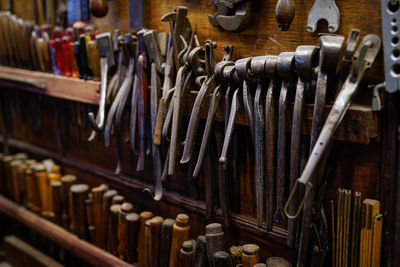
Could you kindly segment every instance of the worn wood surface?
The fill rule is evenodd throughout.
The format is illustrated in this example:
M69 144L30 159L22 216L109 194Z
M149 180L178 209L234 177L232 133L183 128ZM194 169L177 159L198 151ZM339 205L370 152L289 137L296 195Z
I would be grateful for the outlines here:
M150 157L146 158L146 170L140 173L135 171L137 156L129 150L128 145L124 146L123 174L117 177L112 174L116 164L117 154L115 140L105 149L101 135L92 143L85 141L90 133L90 127L77 128L71 102L44 97L40 101L41 113L44 127L40 133L32 133L37 120L30 110L30 99L34 96L30 93L14 92L5 97L11 97L10 103L6 110L9 128L14 140L11 144L14 151L24 150L41 157L53 156L63 162L63 171L77 174L80 180L94 186L102 182L107 182L127 196L139 210L150 210L164 217L174 217L179 212L187 212L191 217L192 224L191 238L203 233L206 222L204 218L204 193L203 176L196 181L188 180L186 167L180 165L176 175L167 179L166 186L167 196L159 203L152 201L141 189L152 184L153 180L151 161ZM223 32L209 24L207 14L213 14L216 8L207 0L173 0L160 1L145 1L145 26L160 31L169 31L168 24L160 22L160 17L171 10L174 5L186 5L189 9L189 20L196 26L199 39L201 43L208 39L218 42L217 61L221 58L223 44L235 44L235 59L242 57L270 54L276 55L284 51L294 51L298 45L311 44L318 45L318 34L308 34L305 27L308 13L314 0L296 1L296 15L289 32L279 32L275 21L274 10L277 1L255 1L255 11L248 29L240 33ZM397 161L389 159L393 156L380 151L384 143L377 138L366 145L336 141L328 164L329 174L326 201L337 198L337 188L342 187L361 191L364 197L382 199L384 208L389 210L384 217L384 229L383 266L393 266L393 241L391 237L394 223L393 208L394 198L393 193L387 194L387 190L394 188L394 171L387 172ZM249 242L261 244L262 258L273 256L283 256L294 262L296 258L296 250L285 247L285 226L275 224L272 233L255 227L255 197L254 152L251 148L250 134L246 126L238 125L237 130L240 154L239 165L240 179L232 181L231 203L234 216L232 229L225 230L228 245L241 244ZM346 35L353 27L361 30L361 36L371 33L380 34L380 1L361 0L356 3L350 0L336 1L341 13L341 25L338 33ZM129 31L128 0L108 1L110 7L108 15L103 19L90 19L101 31L119 28L125 32ZM366 86L383 81L382 58L381 53L371 69L367 74L354 103L367 105L371 103L372 90ZM22 17L30 19L30 1L14 0L15 12ZM17 105L21 93L28 100L22 111L28 114L24 120L19 116ZM386 147L394 147L393 136L387 136L380 133ZM218 206L212 221L222 221ZM55 117L55 107L59 108L60 118L58 122ZM126 130L129 124L128 116L124 116L124 125ZM96 110L93 106L85 105L81 109ZM62 146L58 145L57 138L58 127ZM360 135L352 131L343 134ZM379 123L376 130L384 130ZM218 196L214 196L214 203L218 203ZM326 31L326 23L320 31ZM21 144L33 144L32 148ZM201 120L200 130L205 122ZM217 162L216 154L212 164ZM381 114L373 114L377 119ZM187 119L182 123L186 127ZM383 160L386 167L382 168Z

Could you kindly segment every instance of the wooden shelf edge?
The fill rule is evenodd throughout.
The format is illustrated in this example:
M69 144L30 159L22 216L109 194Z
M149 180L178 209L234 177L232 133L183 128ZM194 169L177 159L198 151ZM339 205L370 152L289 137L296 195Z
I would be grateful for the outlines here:
M98 105L99 97L98 91L100 83L95 81L86 81L79 79L70 78L51 74L20 69L0 66L0 86L16 88L63 99ZM379 137L379 128L378 113L374 112L370 106L352 104L349 109L334 135L334 139L343 141L366 144ZM309 135L311 131L313 112L313 105L307 104L304 111L303 134ZM236 124L248 126L248 121L242 106L236 119ZM37 83L45 85L45 89L41 89L34 86L22 83L12 78L13 77L24 78ZM186 106L185 114L190 115L197 93L194 92L189 95L188 104ZM223 102L216 114L216 121L224 121L225 117L225 108ZM206 120L208 108L210 101L206 101L201 110L201 117ZM293 104L289 104L288 108L289 114L287 122L292 122ZM332 105L327 105L325 112L327 117ZM289 132L292 124L288 123Z
M0 212L36 231L61 247L78 257L84 260L94 266L134 266L125 262L103 250L79 238L73 234L47 220L40 217L34 213L18 205L5 197L0 195Z
M63 99L91 104L99 104L99 94L98 94L100 82L94 81L87 81L80 79L54 75L53 74L27 70L0 66L0 87L10 87ZM23 82L24 78L27 82ZM45 88L41 88L42 85Z
M66 158L58 154L48 150L14 138L8 138L8 145L16 150L26 152L29 154L47 158L51 158L60 163L101 178L114 184L125 186L147 196L143 191L144 188L153 188L153 185L145 182L141 179L134 177L135 179L122 173L118 176L114 175L112 170L103 169L93 165L75 160ZM287 231L274 226L272 231L267 231L265 227L258 227L256 219L251 218L238 214L231 214L233 227L235 227L241 230L254 235L282 245L286 244ZM196 214L205 216L206 214L205 202L200 204L198 200L185 197L177 193L166 191L161 201L162 201L178 208L184 209ZM219 222L223 221L222 213L220 208L214 208L216 218ZM3 136L0 136L0 142L4 141Z
M333 139L341 141L351 142L363 144L367 144L379 137L379 126L378 113L373 111L370 106L353 104L349 108L347 112L335 133ZM310 135L312 126L313 111L314 105L312 104L306 104L304 108L303 130L303 134ZM248 121L243 107L241 104L235 123L239 125L248 126ZM225 104L221 100L221 104L216 114L216 121L225 121ZM185 114L190 114L193 105L197 94L198 93L192 92L189 97L189 102L186 106ZM293 102L288 107L287 129L291 132L291 126L293 111ZM210 101L206 101L206 103L202 106L200 115L202 119L207 119L208 110ZM325 112L326 119L332 106L332 105L326 105Z

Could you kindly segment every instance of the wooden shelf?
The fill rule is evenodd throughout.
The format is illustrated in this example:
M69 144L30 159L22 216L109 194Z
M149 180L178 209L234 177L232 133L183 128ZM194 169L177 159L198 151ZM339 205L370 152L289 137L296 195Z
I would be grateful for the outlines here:
M47 220L40 217L34 213L0 195L0 212L36 231L50 240L76 256L84 260L94 266L133 266L101 249L85 241L78 238L78 237L59 226Z
M0 67L0 86L9 87L26 90L37 93L59 98L91 104L98 104L99 98L98 90L99 88L99 82L70 78L51 74L6 67ZM351 105L343 120L334 135L334 139L342 141L352 142L366 144L370 143L371 140L379 137L379 130L378 113L374 112L369 106L355 105ZM305 110L305 118L303 128L303 134L310 134L312 125L313 105L306 105ZM242 106L236 119L236 124L248 126L248 122ZM190 114L196 97L196 92L192 92L189 97L189 102L186 106L185 114ZM223 102L216 114L216 120L220 121L224 121L225 116L224 112L225 108ZM208 106L208 102L202 107L201 116L203 119L207 119ZM289 116L292 115L293 105L289 105ZM328 114L331 106L327 105L326 110L326 117ZM290 132L291 124L287 126ZM25 79L27 84L20 80ZM292 121L290 116L287 121ZM44 88L37 88L42 86Z
M92 104L98 104L99 100L99 90L100 82L73 78L55 75L48 73L39 72L15 68L0 66L0 87L10 87L29 91L58 98Z

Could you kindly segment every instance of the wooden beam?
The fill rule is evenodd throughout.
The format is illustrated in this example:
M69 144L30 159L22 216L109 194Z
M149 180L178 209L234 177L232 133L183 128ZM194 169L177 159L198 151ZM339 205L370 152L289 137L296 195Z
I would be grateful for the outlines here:
M96 266L133 266L97 247L79 238L71 233L47 220L42 218L2 196L0 196L0 212L36 231L61 247L90 264Z
M61 76L57 76L53 74L7 67L0 66L0 87L13 88L20 89L54 97L68 100L92 104L99 104L99 89L100 83L96 81L85 80Z

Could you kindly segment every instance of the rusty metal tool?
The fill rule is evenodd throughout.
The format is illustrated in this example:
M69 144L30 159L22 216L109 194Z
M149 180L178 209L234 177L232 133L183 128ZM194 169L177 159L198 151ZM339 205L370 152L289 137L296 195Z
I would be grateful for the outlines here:
M312 148L316 142L316 138L321 130L325 116L325 111L326 93L328 85L328 78L332 78L335 73L339 57L343 47L344 37L339 35L322 35L320 38L321 47L319 61L319 70L318 74L313 117L313 124L311 134L310 148ZM314 191L312 195L307 200L307 204L304 208L302 225L300 239L300 246L298 256L298 264L302 265L306 264L310 237L310 227L314 200L316 191ZM297 179L292 189L296 187ZM315 176L314 181L318 178Z
M225 0L227 1L219 0L212 0L211 3L217 7L217 11L215 15L208 15L209 20L212 25L216 27L218 26L224 30L228 31L237 32L244 30L247 26L250 21L251 11L252 5L252 1L246 0Z
M211 100L208 112L206 123L204 130L201 144L199 153L194 172L193 173L193 177L198 177L203 161L206 148L208 145L211 130L214 123L215 117L222 95L226 89L228 84L224 82L223 74L225 67L234 65L234 61L231 61L233 52L233 46L223 45L224 55L222 61L217 63L214 70L215 76L216 81L219 83L212 93Z
M287 114L287 104L294 88L294 82L296 78L295 69L295 52L283 52L278 56L277 71L282 80L282 82L279 99L278 124L277 157L277 168L276 191L276 208L274 216L275 221L281 224L283 223L285 218L283 213L284 201L284 194L286 178L287 174L286 169L286 153L287 139L286 141L287 124L286 120Z
M107 87L108 79L107 79L109 68L112 68L115 64L111 40L111 35L108 31L107 33L100 34L96 36L96 39L99 51L100 58L101 76L100 98L99 107L96 119L95 120L94 115L91 111L88 115L90 121L93 127L94 131L101 131L104 129L106 112L105 107L106 103Z
M379 37L375 35L366 35L353 56L353 67L348 76L335 102L322 130L317 139L311 153L301 177L297 180L289 197L289 201L292 199L298 188L299 184L307 185L305 194L299 207L301 208L304 204L305 200L309 201L312 200L312 195L315 185L315 179L312 178L319 162L321 159L326 149L333 134L343 117L348 108L360 82L366 70L370 68L380 48L381 43ZM323 69L320 75L326 77ZM325 36L329 38L333 36ZM325 67L322 63L321 67ZM311 207L309 212L311 215ZM298 215L299 211L294 215ZM303 228L302 235L304 230L306 228Z
M337 31L339 27L340 23L340 13L338 8L336 5L335 0L315 0L314 4L310 11L308 15L307 24L307 32L315 32L317 29L317 25L320 20L326 20L328 24L328 28L329 32L333 33Z
M189 162L191 158L194 145L194 141L196 140L197 130L199 124L200 118L200 112L204 102L205 98L209 96L210 92L214 91L216 86L215 77L213 73L215 66L215 61L213 49L216 48L216 43L215 43L207 39L205 46L205 71L206 77L199 90L195 100L189 121L188 127L184 143L184 148L182 157L180 163L183 164Z
M147 73L147 64L148 58L143 36L145 32L144 29L138 32L138 48L139 54L137 58L137 66L138 88L137 112L138 118L138 130L139 144L138 159L136 169L138 171L143 171L147 152L146 144L147 138L146 139L148 123L146 116L148 104L147 89L148 82Z
M310 89L314 69L318 64L319 47L313 46L300 46L296 49L295 60L295 66L298 77L293 115L290 155L290 189L291 189L300 173L301 141L302 133L303 115L304 93L305 91ZM297 225L297 219L288 219L288 233L287 244L289 247L293 247L296 241ZM289 207L289 211L292 212L298 204L293 200Z
M151 123L152 137L155 133L156 122L157 118L157 111L160 93L160 82L157 73L156 68L156 64L153 62L151 66L151 95L150 99L151 119ZM153 174L155 178L154 196L149 189L143 189L151 195L154 200L158 201L162 198L163 192L161 177L161 160L160 151L157 145L155 145L153 141L152 145L153 167Z
M276 160L276 104L277 92L280 87L280 80L278 79L277 68L278 56L268 56L268 57L265 63L265 75L270 80L267 92L265 98L265 141L266 151L265 155L266 165L266 192L268 192L268 196L266 198L266 224L267 230L271 231L272 229L274 211L275 189L275 180L276 170L275 166Z
M264 80L265 76L265 68L268 56L253 57L249 65L252 78L256 80L256 89L254 99L254 113L253 117L254 131L253 138L256 138L253 142L255 146L256 170L256 189L257 223L260 228L265 217L264 213L265 211L264 205L265 205L264 197L265 197L264 191L265 177L265 158L264 160L265 151L264 140L265 118L264 114L265 88Z
M276 6L275 13L276 20L280 31L288 31L293 20L295 13L295 1L293 0L279 0Z
M230 107L229 116L225 131L225 135L223 145L222 151L219 159L219 163L222 164L223 168L226 169L228 164L228 160L227 156L230 145L232 139L235 126L235 119L240 107L240 98L239 94L241 81L237 74L234 66L227 66L224 70L224 78L229 78L230 85L232 89L233 93Z
M252 56L247 58L240 59L235 62L235 69L238 76L243 82L242 89L242 96L244 108L248 119L250 132L252 137L252 143L255 147L254 119L253 116L254 109L253 98L252 93L253 95L253 84L250 80L250 64L252 60Z

